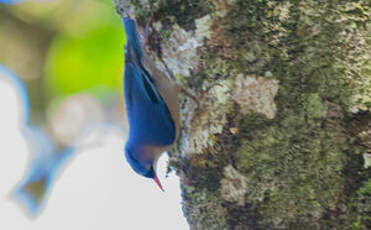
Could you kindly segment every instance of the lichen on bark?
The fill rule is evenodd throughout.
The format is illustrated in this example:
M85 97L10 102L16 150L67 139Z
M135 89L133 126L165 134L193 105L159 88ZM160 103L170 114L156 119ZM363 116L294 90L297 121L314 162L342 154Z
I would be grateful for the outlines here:
M186 87L198 95L211 87L201 102L201 108L196 111L192 101L182 96L182 128L181 137L171 154L171 166L181 175L183 194L183 209L192 229L371 229L371 197L370 182L371 170L365 163L370 156L371 142L371 63L370 56L371 6L368 1L324 0L285 0L281 1L265 0L158 0L117 0L118 11L126 3L130 2L131 12L141 26L145 25L148 18L152 18L148 51Z

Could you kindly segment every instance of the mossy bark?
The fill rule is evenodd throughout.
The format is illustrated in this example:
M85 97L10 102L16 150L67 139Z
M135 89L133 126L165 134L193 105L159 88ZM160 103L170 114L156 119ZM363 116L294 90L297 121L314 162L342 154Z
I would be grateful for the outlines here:
M368 167L371 151L371 62L370 58L371 6L369 1L330 0L204 0L132 0L116 0L117 10L120 14L129 12L142 27L151 18L148 50L160 68L170 73L188 89L199 95L203 95L200 108L196 109L193 102L186 97L182 98L182 128L181 137L171 154L171 165L179 174L182 182L183 210L192 229L371 229L371 171Z

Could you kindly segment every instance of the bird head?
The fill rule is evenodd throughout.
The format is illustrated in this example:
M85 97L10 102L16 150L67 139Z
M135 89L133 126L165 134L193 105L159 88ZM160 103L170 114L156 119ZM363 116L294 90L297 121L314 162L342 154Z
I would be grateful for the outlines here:
M138 174L145 177L153 179L162 191L164 191L164 190L158 177L156 172L156 168L158 159L158 157L150 157L152 156L156 156L158 155L153 152L148 151L148 147L147 149L140 148L136 148L132 147L127 144L125 147L125 153L126 159L133 170Z

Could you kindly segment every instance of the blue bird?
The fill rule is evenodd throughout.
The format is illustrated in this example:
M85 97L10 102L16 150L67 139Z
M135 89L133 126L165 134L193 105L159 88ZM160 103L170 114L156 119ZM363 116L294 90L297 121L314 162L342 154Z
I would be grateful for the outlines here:
M74 147L68 147L63 150L59 150L54 142L47 133L40 128L29 126L29 103L26 88L21 79L17 77L14 73L4 66L0 64L0 80L9 82L13 86L14 86L18 95L18 100L21 102L23 111L19 126L27 141L30 152L32 153L31 164L25 178L15 190L14 196L15 200L20 201L26 208L30 215L35 216L39 213L47 198L56 173L61 166L65 164L66 160L73 156Z
M65 165L66 161L72 157L74 152L74 147L67 148L62 151L58 151L54 142L45 132L40 129L33 127L28 127L25 133L29 144L30 151L32 154L32 160L25 178L23 180L18 186L15 191L15 199L21 202L27 208L29 215L35 216L39 214L45 203L53 183L55 180L56 174L63 165Z
M179 132L179 110L178 95L181 90L179 84L170 80L163 72L157 69L155 65L144 51L140 36L137 30L135 21L125 16L123 20L127 42L125 48L124 93L125 105L129 126L129 132L128 139L125 146L125 155L128 162L134 171L140 175L154 180L163 192L164 191L156 173L156 168L157 162L161 154L168 150L177 139Z
M24 1L22 0L0 0L0 3L10 4L14 4Z

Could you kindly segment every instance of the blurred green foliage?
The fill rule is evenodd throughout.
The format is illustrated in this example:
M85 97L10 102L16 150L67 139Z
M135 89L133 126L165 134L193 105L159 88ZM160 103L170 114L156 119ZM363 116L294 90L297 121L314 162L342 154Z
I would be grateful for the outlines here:
M108 90L119 91L122 87L123 59L124 34L120 18L113 13L114 8L112 0L96 0L96 4L90 4L86 5L92 13L83 13L87 18L83 19L84 23L79 31L79 29L72 30L66 27L59 32L52 42L49 51L45 69L45 84L48 94L53 97L61 97L87 89L102 88L102 86ZM71 23L69 20L65 23Z
M88 93L93 96L104 105L119 97L122 98L122 84L124 62L123 51L125 39L121 18L115 12L115 7L112 0L51 0L47 1L27 1L14 5L0 5L0 62L16 72L25 81L31 105L31 119L33 123L43 124L47 119L67 96L78 93Z
M46 81L48 92L55 96L59 96L66 95L97 86L103 85L115 90L122 86L121 82L123 63L122 51L123 43L121 29L113 26L102 26L90 31L81 37L77 38L63 34L57 36L52 43L47 61L46 70Z

